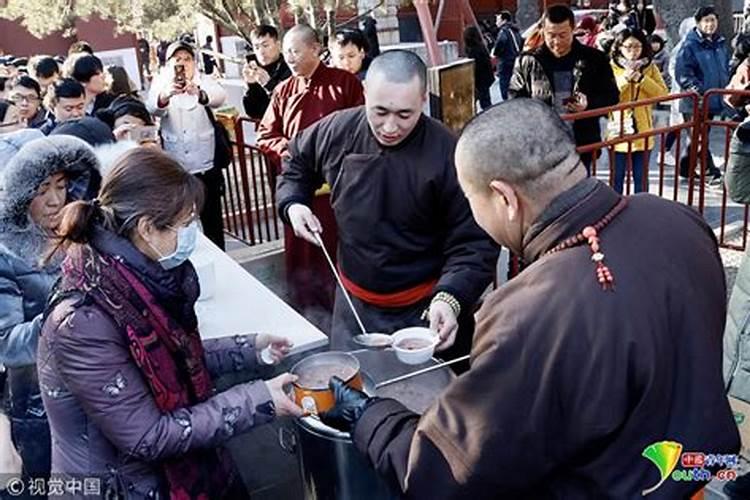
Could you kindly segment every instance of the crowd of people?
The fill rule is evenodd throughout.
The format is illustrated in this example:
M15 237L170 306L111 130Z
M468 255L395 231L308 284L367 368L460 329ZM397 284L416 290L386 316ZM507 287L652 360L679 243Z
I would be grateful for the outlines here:
M622 0L611 5L609 11L598 18L587 15L577 19L574 11L562 6L549 11L522 35L508 10L497 14L494 43L488 44L473 26L466 28L464 35L465 56L475 60L475 95L482 110L490 106L490 88L496 80L502 100L523 95L545 100L561 114L572 113L665 96L671 93L695 92L702 96L709 89L746 89L748 80L748 36L742 32L729 44L719 33L719 17L711 5L698 9L693 17L683 21L678 42L670 48L657 28L655 11L648 1ZM634 192L648 191L648 159L655 145L653 138L635 141L631 148L625 141L615 147L614 164L614 186L621 193L626 170L632 170ZM624 136L645 133L653 129L653 106L641 106L611 114L604 139L616 139ZM723 99L715 94L709 102L709 117L727 117L740 121L746 117L748 99L734 95ZM600 142L602 138L598 118L576 121L572 124L578 146ZM675 125L692 119L692 100L684 99L670 102L673 112L670 124ZM690 175L688 154L672 153L677 134L670 133L665 142L668 158L680 156L680 176ZM706 183L714 187L722 186L722 176L709 151ZM593 159L587 154L583 160L589 167ZM689 142L683 141L684 149L689 148ZM720 22L731 23L730 18ZM489 67L494 67L494 77Z
M428 68L419 56L405 49L380 52L373 18L362 29L343 28L324 41L309 25L255 27L241 76L246 85L241 110L257 123L257 145L270 165L270 182L285 229L285 267L292 301L306 317L328 313L331 348L351 351L362 320L370 331L386 332L426 323L437 334L436 350L448 359L471 352L471 360L425 415L416 415L396 400L374 397L331 379L337 405L319 417L325 424L351 434L354 444L391 485L413 498L632 498L642 493L655 473L640 455L647 445L669 438L712 453L737 454L740 441L725 392L749 398L740 347L748 341L746 272L726 316L726 285L715 237L699 215L686 207L651 196L622 197L628 170L632 171L635 192L648 191L648 166L655 139L642 138L614 146L612 187L590 176L596 152L578 153L580 147L653 130L654 106L644 104L609 113L604 132L599 117L568 120L567 115L689 91L702 95L711 88L746 88L750 79L750 42L740 36L734 42L734 57L718 30L719 17L711 6L698 9L670 54L649 2L619 0L602 19L577 18L570 8L556 4L524 37L508 11L499 12L491 44L476 25L466 28L462 41L465 54L474 60L476 96L481 110L458 135L425 113ZM77 41L65 57L5 58L0 83L0 225L0 467L15 463L24 479L96 477L106 498L247 498L237 467L223 446L231 437L279 417L304 415L284 389L295 376L258 377L218 392L214 380L226 373L267 374L290 353L291 341L265 332L201 341L195 308L200 283L189 258L202 234L224 250L222 198L233 146L214 113L227 99L209 37L202 48L185 36L160 48L163 67L143 92L135 88L123 68L105 67L90 45ZM501 244L522 258L525 268L519 276L490 293ZM746 97L710 98L710 115L748 116ZM702 483L672 481L661 486L664 499L694 494ZM334 255L342 284L360 317L355 319L342 289L336 287L320 245ZM728 180L733 198L747 200L747 182L736 167ZM741 166L750 126L739 126L732 165ZM707 183L723 183L721 171L710 162ZM690 120L693 110L679 100L676 119ZM496 81L503 103L492 107L491 89ZM725 323L732 336L722 347Z

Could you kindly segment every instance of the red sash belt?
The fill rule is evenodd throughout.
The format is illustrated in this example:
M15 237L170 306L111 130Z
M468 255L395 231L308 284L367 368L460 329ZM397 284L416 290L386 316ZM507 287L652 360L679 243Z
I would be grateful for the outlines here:
M437 278L398 292L388 293L379 293L368 290L359 286L347 278L339 266L339 272L343 285L350 294L367 303L378 307L391 308L406 307L417 303L429 296L438 282Z

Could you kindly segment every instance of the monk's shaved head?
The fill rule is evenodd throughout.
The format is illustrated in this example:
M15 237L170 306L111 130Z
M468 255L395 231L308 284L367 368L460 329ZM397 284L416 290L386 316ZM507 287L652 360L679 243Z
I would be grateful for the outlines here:
M464 128L457 144L455 156L463 178L476 187L487 187L492 180L502 180L523 188L531 188L533 183L544 178L552 180L570 173L579 162L575 143L567 126L552 108L537 100L517 98L493 107L473 118Z
M293 27L285 34L282 45L283 56L293 75L308 78L311 76L320 64L319 53L320 46L316 32L310 26L298 24Z
M300 41L308 45L314 45L319 43L318 36L314 29L307 25L302 24L298 24L293 27L286 33L284 38L296 38Z
M373 60L368 70L366 80L366 84L377 78L382 78L386 81L399 84L408 83L418 78L422 92L426 91L426 74L427 70L425 65L421 58L414 53L406 50L397 49L385 51Z
M553 109L540 101L522 98L517 98L493 107L478 115L465 126L456 146L455 161L459 182L470 204L475 220L495 241L519 254L523 252L525 236L533 224L555 198L586 178L586 172L580 161L571 132Z

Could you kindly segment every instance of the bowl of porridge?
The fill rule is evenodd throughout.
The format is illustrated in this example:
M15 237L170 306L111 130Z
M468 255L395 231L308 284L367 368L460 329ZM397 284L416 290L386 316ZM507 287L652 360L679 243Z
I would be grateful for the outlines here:
M431 329L424 327L412 327L399 330L393 334L393 341L392 346L399 360L404 363L414 365L423 363L427 361L433 356L435 347L438 343L439 339L438 335Z

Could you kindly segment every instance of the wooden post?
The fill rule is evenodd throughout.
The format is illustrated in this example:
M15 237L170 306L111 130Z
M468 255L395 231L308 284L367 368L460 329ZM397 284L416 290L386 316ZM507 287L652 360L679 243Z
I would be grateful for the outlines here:
M442 56L437 43L436 34L429 8L428 0L414 0L414 4L416 9L423 37L426 47L431 66L439 65L443 63Z

